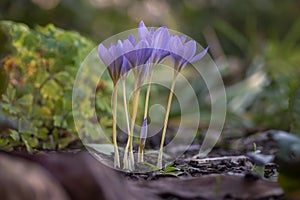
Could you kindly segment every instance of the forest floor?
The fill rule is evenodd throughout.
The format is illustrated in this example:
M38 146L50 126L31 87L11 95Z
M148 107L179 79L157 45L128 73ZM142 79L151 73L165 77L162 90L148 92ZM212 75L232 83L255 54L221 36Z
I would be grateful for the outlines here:
M194 156L199 150L200 146L193 145L180 157L169 165L169 169L140 173L134 173L114 170L103 165L84 150L75 149L59 152L40 152L36 154L30 154L23 152L0 152L0 178L0 193L3 199L39 199L106 199L110 200L119 199L166 199L170 200L181 199L189 200L210 199L283 199L284 195L282 188L277 184L278 166L274 163L267 164L261 174L257 173L257 166L245 155L253 150L253 143L263 154L270 155L275 154L277 148L275 143L269 140L265 134L255 134L243 139L235 140L227 139L213 149L206 158L198 158ZM229 148L222 148L226 143Z

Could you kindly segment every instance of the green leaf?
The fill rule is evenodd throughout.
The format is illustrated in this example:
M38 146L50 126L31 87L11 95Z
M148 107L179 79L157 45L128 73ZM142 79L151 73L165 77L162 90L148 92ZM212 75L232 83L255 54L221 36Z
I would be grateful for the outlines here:
M20 136L18 132L14 130L10 130L10 136L13 140L17 141L20 140Z
M40 88L41 86L49 77L50 76L45 67L39 67L37 70L36 77L35 75L34 85L36 88Z
M9 139L0 138L0 149L2 149L8 151L12 151L13 150L12 146L9 145L9 141L10 143Z
M48 80L50 81L47 81L43 87L42 86L41 92L43 96L43 98L55 99L56 100L60 98L63 94L63 91L61 87L53 80Z
M174 167L171 165L167 165L165 169L165 172L169 173L167 172L172 172L180 170L179 168Z
M50 111L49 107L45 106L41 107L36 107L35 110L34 115L36 119L51 119L52 115L51 110Z
M59 140L58 147L59 149L63 149L67 147L73 140L74 142L74 137L67 136L69 137L61 138Z
M21 105L26 106L30 106L32 104L33 98L32 94L27 94L18 99L18 103Z
M9 102L9 99L7 95L3 94L2 96L2 100L7 103Z
M175 175L177 175L181 173L181 170L180 169L175 167L171 165L167 165L165 169L165 173L171 173Z
M53 115L54 125L55 126L60 127L62 124L64 117L61 115L55 115L54 117Z
M73 82L73 79L67 72L63 71L60 72L54 75L55 79L59 81L61 83L63 83L67 85L67 82L70 86Z
M30 32L29 33L25 35L23 43L24 47L25 46L29 49L33 49L39 42L39 41L35 35L36 34L34 34Z
M38 147L39 143L38 139L37 138L30 135L22 134L22 140L24 143L26 147L27 151L32 152L33 152L33 149L37 147Z
M16 90L12 87L10 85L7 89L7 95L11 102L12 101L15 99Z
M39 139L46 140L48 139L48 135L49 131L48 129L44 127L45 128L39 128L38 132L38 136L37 136Z

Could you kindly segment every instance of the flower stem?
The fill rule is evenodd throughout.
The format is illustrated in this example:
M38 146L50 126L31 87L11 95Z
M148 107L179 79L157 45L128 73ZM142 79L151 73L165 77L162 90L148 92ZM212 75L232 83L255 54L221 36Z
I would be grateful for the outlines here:
M147 118L148 110L149 99L151 86L151 82L153 73L153 70L150 68L149 72L148 83L147 89L145 102L144 115L144 119L145 119Z
M113 137L114 153L114 167L116 167L120 168L119 151L118 153L117 137L116 122L117 108L117 87L115 84L113 92Z
M145 103L144 114L144 119L143 117L144 121L147 117L148 112L149 100L151 86L152 76L153 74L152 65L149 70L148 83L146 95ZM140 141L138 153L138 162L144 162L144 150L146 139L147 138L141 138Z
M138 85L136 81L134 89L133 106L133 114L132 114L130 130L128 134L127 144L126 145L124 153L124 157L123 160L125 164L127 164L128 165L123 167L125 168L126 167L127 169L132 170L134 169L134 163L133 148L133 144L132 146L133 140L133 132L136 118L138 105L138 101L139 97L140 89L138 86ZM129 152L129 159L128 158L128 150ZM129 163L128 164L128 159L129 161Z
M169 96L168 101L166 113L165 117L163 130L161 140L159 152L158 157L157 163L157 167L161 169L162 168L162 164L163 148L166 132L168 121L170 109L173 95L174 88L176 80L178 73L178 71L174 71L174 76L172 82Z
M133 111L131 124L131 128L130 133L131 133L129 137L130 137L129 152L129 158L132 170L133 168L134 170L134 164L133 147L133 135L134 127L136 119L137 114L138 104L140 92L140 87L137 83L135 86L135 87L133 103Z
M127 129L128 135L128 137L129 139L130 131L129 118L127 105L126 92L126 88L125 79L122 79L123 99L124 107L126 118ZM124 169L128 169L128 152L129 142L128 145L127 144L124 152L123 165L124 165L123 167Z

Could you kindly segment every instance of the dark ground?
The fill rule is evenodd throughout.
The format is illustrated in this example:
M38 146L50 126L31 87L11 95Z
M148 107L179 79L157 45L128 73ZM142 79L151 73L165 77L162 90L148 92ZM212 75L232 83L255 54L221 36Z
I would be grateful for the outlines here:
M249 158L245 156L247 152L253 151L253 143L255 143L258 150L265 154L274 154L277 148L275 143L269 140L267 136L263 134L256 134L248 137L239 141L228 139L222 143L230 144L231 148L225 149L221 148L224 144L219 144L208 156L208 158L202 159L192 157L199 150L197 145L193 145L184 155L171 164L169 169L143 173L135 173L116 171L104 166L85 151L81 150L70 150L62 152L40 152L34 155L22 152L7 153L2 151L0 154L0 164L1 170L0 191L1 199L103 199L182 199L190 200L195 199L284 199L282 188L276 182L278 171L278 166L273 163L267 164L264 170L264 178L255 172L253 164Z

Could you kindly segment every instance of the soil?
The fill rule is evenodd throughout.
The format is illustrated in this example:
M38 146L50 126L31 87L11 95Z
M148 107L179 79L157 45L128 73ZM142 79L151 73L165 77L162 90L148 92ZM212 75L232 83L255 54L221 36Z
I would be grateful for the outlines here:
M63 199L87 199L86 193L90 193L88 199L134 199L151 199L155 200L164 199L172 200L179 199L191 200L195 199L269 199L275 200L284 198L284 194L282 189L277 183L278 169L278 165L274 163L270 163L265 166L262 175L256 172L258 167L246 156L247 152L251 152L255 143L256 149L267 155L273 155L277 152L277 147L275 143L269 139L267 135L262 133L253 135L243 139L228 138L219 142L215 148L208 154L207 158L199 158L194 156L199 152L200 146L197 142L191 146L184 154L175 161L169 164L168 169L164 169L150 172L140 173L136 173L112 170L106 167L96 160L88 153L81 149L69 149L59 152L43 152L33 155L22 152L6 153L0 152L0 161L6 160L6 156L13 158L13 162L22 163L22 166L33 165L37 168L43 168L40 170L33 170L33 176L40 177L42 172L45 181L53 183L46 187L51 187L56 193L54 194L63 196ZM24 187L29 191L39 191L34 183L22 182L22 179L8 179L0 182L0 188L9 184L20 190ZM1 172L9 177L10 173L15 174L17 173L13 166L17 166L17 164L5 167L7 162L0 163L1 168L6 169ZM8 187L7 190L0 190L0 194L4 192L8 198L10 194L17 194ZM24 182L29 173L24 172ZM36 199L29 196L32 192L28 194L28 199ZM31 166L22 170L33 169ZM158 142L149 143L155 146ZM27 161L32 162L26 165ZM46 174L43 170L49 171ZM26 162L21 160L25 158ZM44 193L40 195L49 195Z

